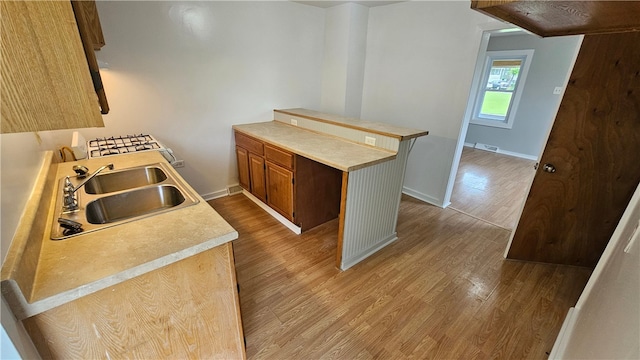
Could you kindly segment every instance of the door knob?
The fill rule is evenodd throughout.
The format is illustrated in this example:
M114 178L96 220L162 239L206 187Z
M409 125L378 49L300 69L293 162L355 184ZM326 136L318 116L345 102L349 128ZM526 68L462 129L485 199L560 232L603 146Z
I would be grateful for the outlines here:
M556 169L554 165L552 164L546 163L548 164L544 164L543 169L543 171L550 173L555 173L556 171Z

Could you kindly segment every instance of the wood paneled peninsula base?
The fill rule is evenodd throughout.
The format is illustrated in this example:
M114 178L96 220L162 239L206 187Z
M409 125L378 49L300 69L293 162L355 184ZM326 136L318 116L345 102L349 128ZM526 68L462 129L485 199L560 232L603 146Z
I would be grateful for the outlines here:
M407 159L411 142L429 132L350 118L303 109L274 110L274 121L249 124L234 125L239 178L239 184L243 187L245 194L298 234L303 231L339 216L338 246L335 265L344 271L397 239L396 224Z

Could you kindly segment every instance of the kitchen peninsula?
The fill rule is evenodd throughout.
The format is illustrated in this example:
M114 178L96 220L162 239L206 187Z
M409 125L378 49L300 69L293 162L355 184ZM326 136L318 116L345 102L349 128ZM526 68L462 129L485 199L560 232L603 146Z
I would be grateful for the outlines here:
M305 223L299 219L311 218L326 221L339 215L339 227L336 260L336 267L346 270L397 239L396 226L406 164L412 142L429 132L296 108L292 109L274 110L274 120L269 122L234 125L240 180L245 194L268 211L272 208L272 214L296 233L305 230ZM307 195L304 202L297 198L311 192L327 191L327 188L337 190L314 197ZM335 199L335 209L325 203L327 199ZM283 191L286 183L280 179L287 179L291 185ZM310 189L303 190L301 184L309 184ZM316 215L317 208L323 209L323 214ZM299 171L314 166L314 171ZM309 209L308 202L318 202ZM337 185L332 171L337 173Z

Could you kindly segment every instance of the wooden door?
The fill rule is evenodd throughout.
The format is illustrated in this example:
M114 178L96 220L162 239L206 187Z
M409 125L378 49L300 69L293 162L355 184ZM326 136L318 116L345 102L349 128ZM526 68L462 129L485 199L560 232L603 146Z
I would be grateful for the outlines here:
M592 267L596 264L610 238L640 179L640 32L602 35L586 35L584 40L529 194L519 223L508 251L507 258ZM553 164L556 172L546 172L543 164Z
M243 148L236 146L236 152L238 165L239 181L239 185L245 189L251 191L250 185L249 158L247 150Z
M291 221L293 221L293 172L270 162L266 162L267 191L267 204Z
M261 200L261 201L266 202L265 174L265 163L263 157L256 155L252 153L249 153L250 177L251 189L251 193Z

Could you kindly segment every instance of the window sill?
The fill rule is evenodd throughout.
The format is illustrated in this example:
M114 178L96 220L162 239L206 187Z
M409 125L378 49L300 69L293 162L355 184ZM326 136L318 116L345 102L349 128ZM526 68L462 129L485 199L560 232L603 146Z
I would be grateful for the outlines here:
M490 120L474 118L470 120L470 124L499 128L510 129L512 128L513 124L512 122L508 122L496 120Z

